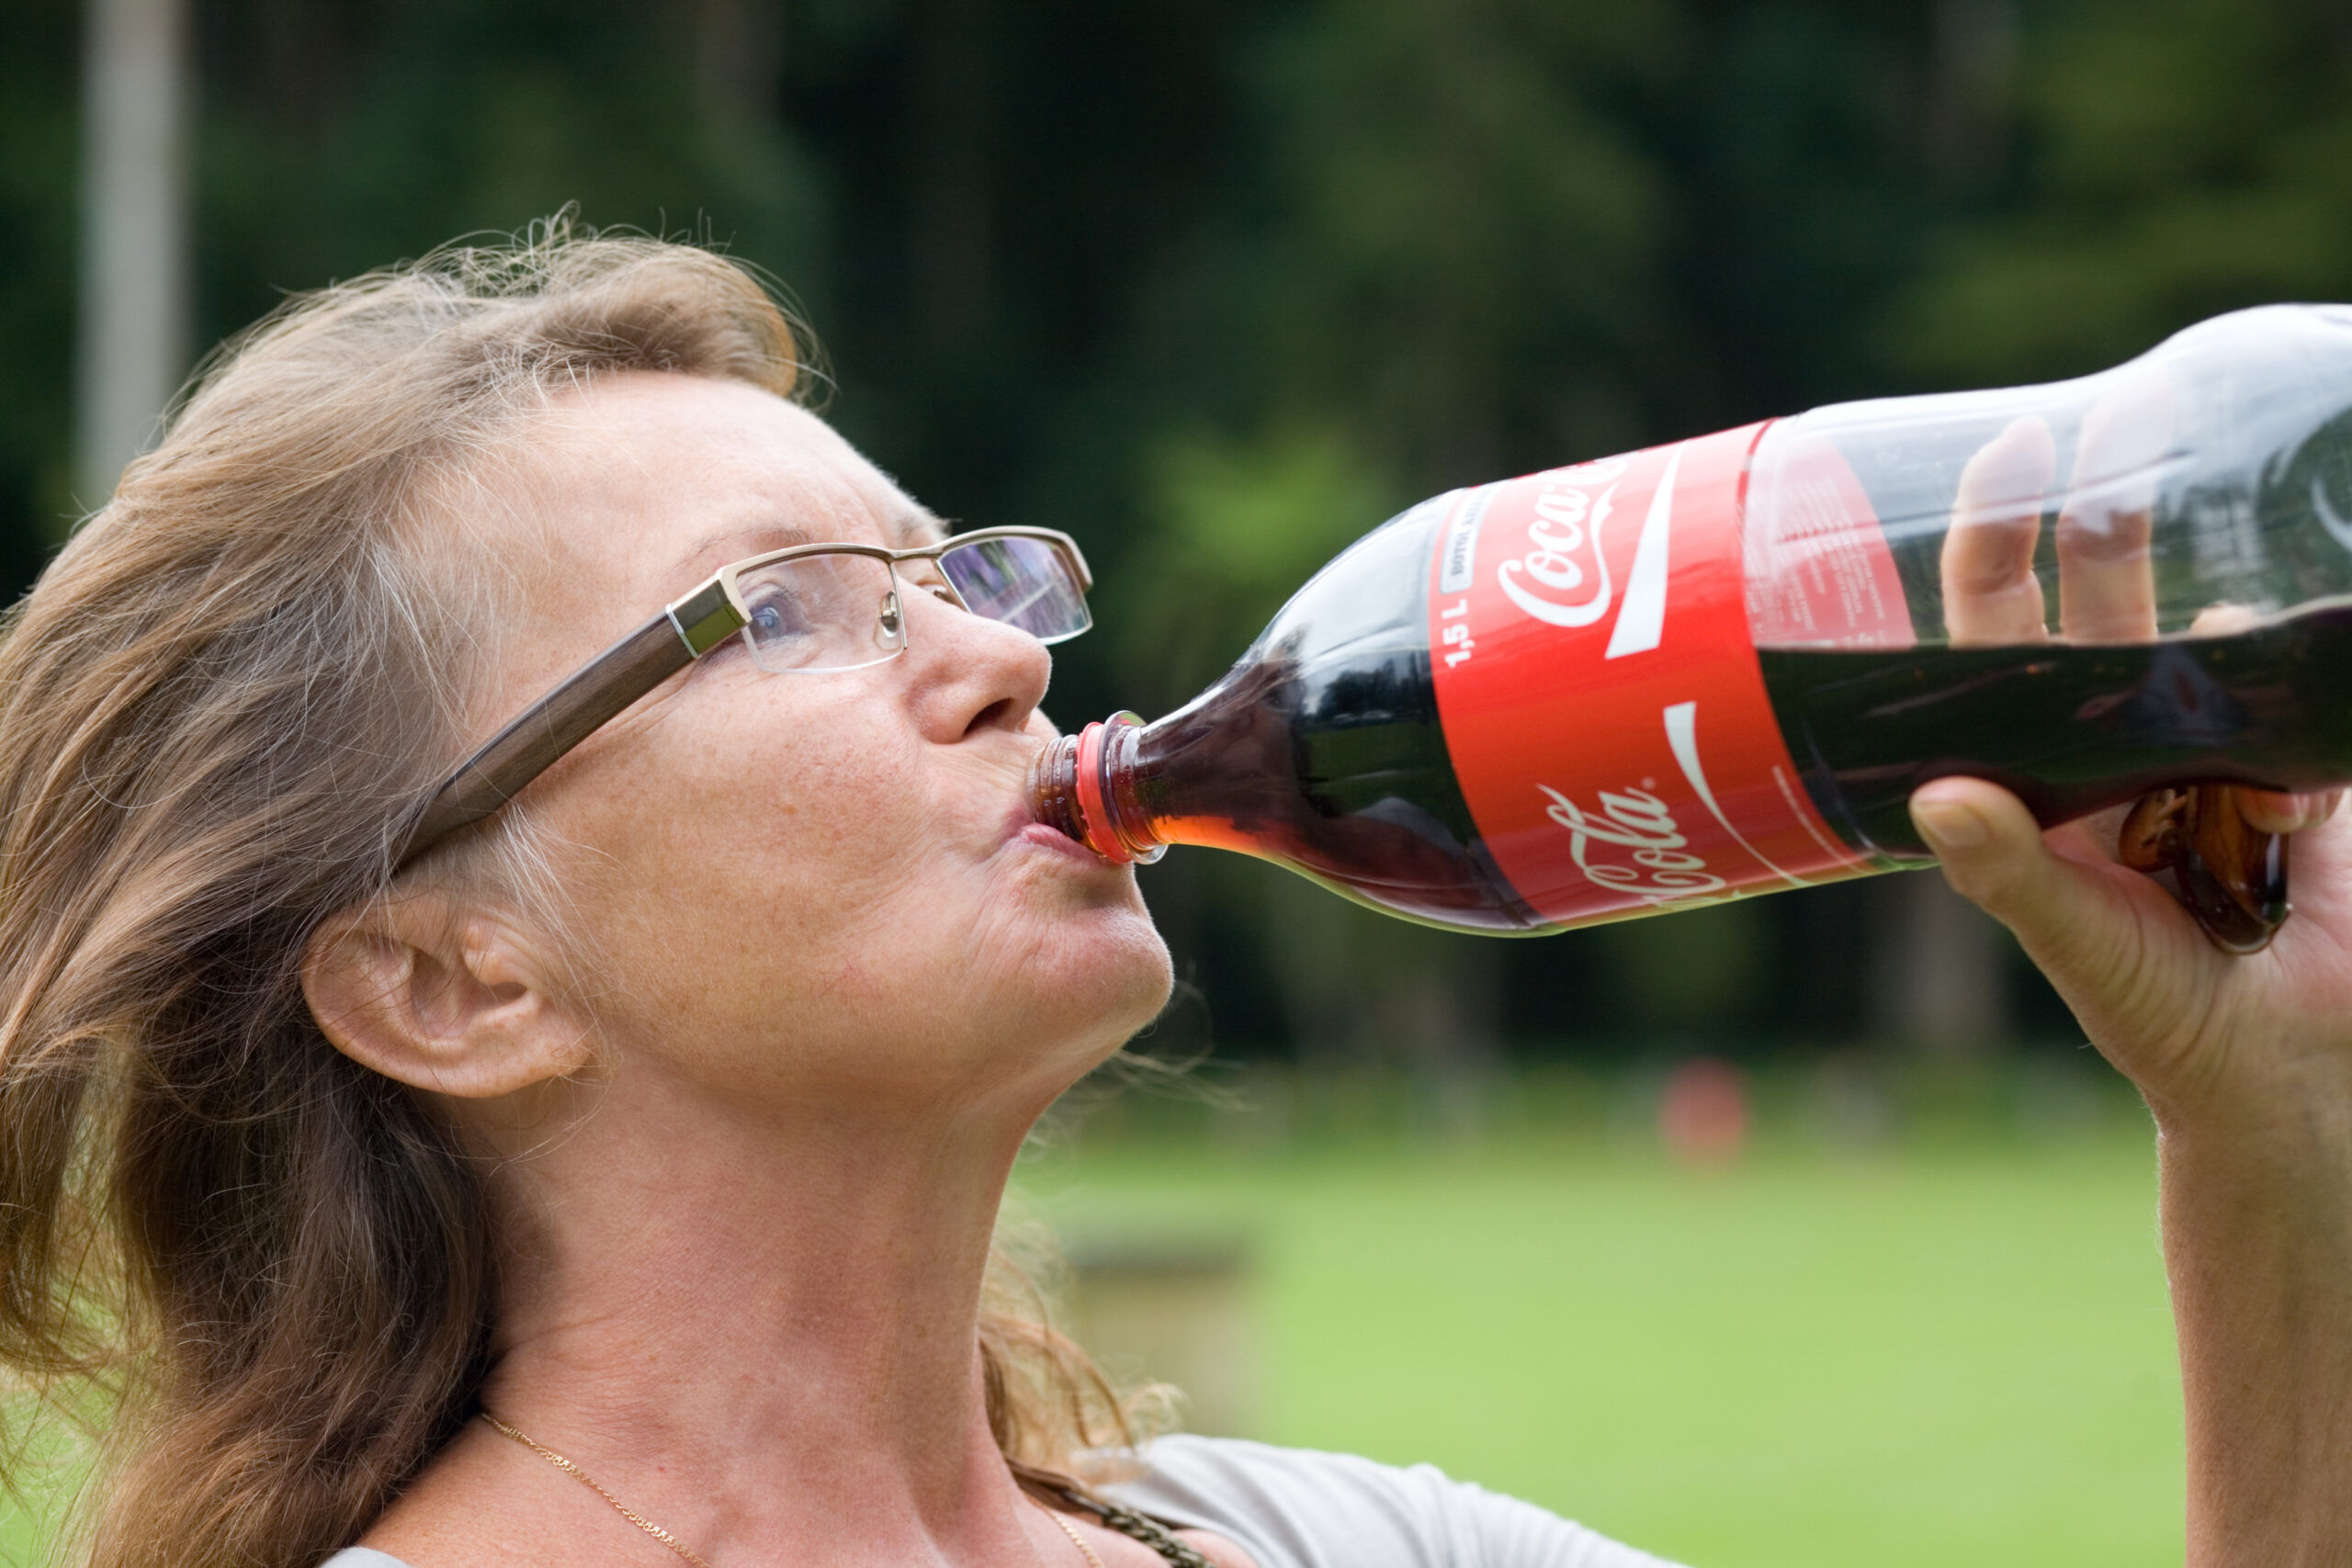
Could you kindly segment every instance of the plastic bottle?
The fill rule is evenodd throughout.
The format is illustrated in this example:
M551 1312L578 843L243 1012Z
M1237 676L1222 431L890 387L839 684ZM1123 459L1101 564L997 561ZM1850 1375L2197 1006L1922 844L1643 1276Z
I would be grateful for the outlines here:
M2138 800L2122 833L2127 862L2166 874L2218 943L2256 949L2286 916L2284 843L2245 829L2222 784L2310 790L2352 780L2352 307L2275 307L2239 311L2192 327L2116 370L2047 386L1851 403L1434 497L1374 529L1311 579L1224 678L1186 706L1148 726L1125 714L1049 747L1035 771L1037 814L1113 859L1151 859L1170 843L1205 844L1272 859L1364 903L1424 922L1491 932L1541 932L1924 863L1904 802L1927 779L1961 772L1999 780L2049 824Z

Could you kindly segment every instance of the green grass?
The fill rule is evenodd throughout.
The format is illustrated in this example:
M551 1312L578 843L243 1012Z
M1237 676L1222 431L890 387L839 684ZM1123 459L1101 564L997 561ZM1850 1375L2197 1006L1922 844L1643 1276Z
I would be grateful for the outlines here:
M2145 1131L2108 1123L2064 1139L1917 1140L1862 1157L1786 1139L1726 1172L1678 1171L1624 1136L1513 1137L1506 1149L1442 1154L1399 1141L1385 1148L1242 1156L1207 1143L1063 1149L1023 1168L1032 1205L1068 1234L1246 1234L1256 1259L1251 1288L1262 1382L1254 1436L1418 1462L1532 1499L1646 1549L1705 1568L2146 1564L2182 1555L2179 1398L2154 1220L2153 1156Z
M47 1538L46 1521L40 1513L11 1501L0 1504L0 1562L15 1567L40 1562L40 1552Z
M70 1440L54 1427L48 1427L37 1437L26 1457L26 1471L17 1479L24 1494L22 1500L0 1489L0 1563L11 1568L28 1568L49 1561L44 1555L52 1535L54 1507L80 1481L84 1471L74 1460Z

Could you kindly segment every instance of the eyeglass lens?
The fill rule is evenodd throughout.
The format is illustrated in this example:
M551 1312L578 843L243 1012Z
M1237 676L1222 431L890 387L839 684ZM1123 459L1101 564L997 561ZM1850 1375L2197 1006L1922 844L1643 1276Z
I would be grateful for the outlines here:
M853 554L824 554L797 558L742 571L736 582L750 619L743 632L758 667L775 673L852 670L894 657L907 646L898 584L890 565L876 558ZM1077 576L1062 553L1043 540L1000 537L946 549L939 558L940 570L972 613L1018 627L1047 642L1062 641L1089 628L1091 620Z
M743 633L758 667L774 673L843 670L880 662L904 651L905 635L896 581L888 564L871 556L810 555L743 571L736 581L749 617Z
M1049 643L1072 638L1092 624L1081 587L1063 553L1043 539L1011 537L981 540L945 550L938 559L941 570L973 613L1019 627Z

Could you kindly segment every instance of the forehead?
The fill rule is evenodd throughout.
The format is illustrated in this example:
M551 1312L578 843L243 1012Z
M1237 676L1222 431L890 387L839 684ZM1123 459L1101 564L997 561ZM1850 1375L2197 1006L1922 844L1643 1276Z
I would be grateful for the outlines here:
M819 417L749 385L678 375L645 373L616 376L552 398L524 436L477 474L449 509L468 569L511 586L491 705L504 709L533 695L729 562L764 551L807 542L880 543L898 547L926 542L944 529Z
M819 417L775 395L742 384L680 375L629 373L557 397L535 426L524 457L531 508L562 553L606 560L622 578L678 592L729 560L796 543L834 541L910 546L935 537L941 525Z

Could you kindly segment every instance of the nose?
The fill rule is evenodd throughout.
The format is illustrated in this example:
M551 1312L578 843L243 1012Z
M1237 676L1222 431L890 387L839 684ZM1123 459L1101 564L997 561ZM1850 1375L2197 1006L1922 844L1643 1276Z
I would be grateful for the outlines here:
M1044 698L1050 681L1051 657L1046 646L1025 631L968 612L910 583L900 591L909 646L900 661L908 666L909 686L919 726L927 738L947 744L992 729L1024 731Z

